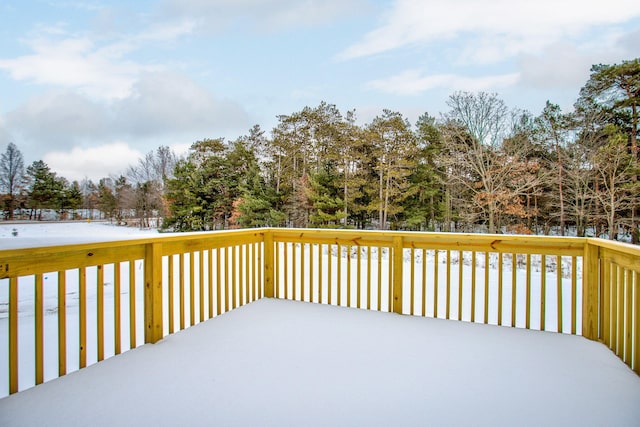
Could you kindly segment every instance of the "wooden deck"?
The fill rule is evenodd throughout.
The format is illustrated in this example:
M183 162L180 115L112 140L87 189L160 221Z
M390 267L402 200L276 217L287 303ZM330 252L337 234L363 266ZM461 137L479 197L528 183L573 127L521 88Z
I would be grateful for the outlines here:
M640 425L640 378L604 345L578 336L410 316L264 298L200 324L89 367L0 400L0 426L50 425L81 426L145 425L306 426L315 425L488 425L495 426Z

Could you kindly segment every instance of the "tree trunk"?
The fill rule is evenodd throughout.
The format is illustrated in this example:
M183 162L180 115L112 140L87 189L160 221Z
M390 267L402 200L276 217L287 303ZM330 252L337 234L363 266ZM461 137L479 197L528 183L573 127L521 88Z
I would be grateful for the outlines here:
M345 158L344 165L344 193L343 197L344 203L344 224L345 228L347 226L348 218L348 203L347 205L348 197L348 162Z
M527 192L526 198L527 214L527 228L528 230L532 230L532 218L530 214L531 210L531 196L528 190Z
M632 123L631 140L633 159L633 165L634 163L632 181L636 182L638 178L636 171L638 170L637 166L638 158L637 133L638 116L637 105L634 103L632 103ZM640 237L640 233L638 230L638 225L636 221L636 210L637 206L634 204L631 208L632 218L631 231L632 243L637 244Z
M558 185L560 208L560 228L561 236L565 236L565 217L564 208L563 185L563 172L560 149L558 142L556 140L556 149L558 160L557 159L558 171Z
M281 169L281 157L282 156L278 155L277 178L276 176L276 194L278 194L280 193L280 189Z
M434 198L433 194L431 194L430 199L430 223L428 227L432 230L435 230L435 206Z
M380 229L384 229L383 218L383 171L381 170L379 174L379 204L378 208L379 212L379 225L378 225Z
M614 240L617 235L615 228L615 196L614 191L610 191L610 212L608 216L609 234L609 240ZM614 183L612 178L610 185L612 189L614 184Z
M449 232L451 231L451 222L452 218L451 205L451 198L449 186L446 186L445 191L445 218L444 231Z
M489 212L489 233L491 234L495 234L495 211L494 202L490 201L488 205Z
M386 230L387 228L388 212L389 202L390 180L390 173L387 173L386 187L385 190L384 207L383 212L384 210L384 225L383 229Z

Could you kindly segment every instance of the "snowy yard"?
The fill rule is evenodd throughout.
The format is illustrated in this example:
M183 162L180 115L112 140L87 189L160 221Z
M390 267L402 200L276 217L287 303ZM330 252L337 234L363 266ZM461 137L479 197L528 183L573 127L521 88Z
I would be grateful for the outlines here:
M149 237L159 235L156 230L132 228L112 225L105 222L93 222L75 221L54 223L50 222L32 222L0 223L0 249L8 249L28 247L95 242Z
M379 425L530 425L631 426L640 423L640 378L603 345L577 336L424 318L273 299L263 299L172 335L156 344L144 346L50 382L0 400L0 425Z

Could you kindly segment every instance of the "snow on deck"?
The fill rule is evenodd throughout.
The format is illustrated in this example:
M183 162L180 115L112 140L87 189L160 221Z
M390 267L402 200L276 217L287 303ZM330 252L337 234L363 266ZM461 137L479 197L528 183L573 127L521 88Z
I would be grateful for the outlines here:
M604 345L576 336L416 317L273 299L263 299L170 336L153 345L146 345L63 377L0 400L0 425L93 425L226 425L306 425L494 425L581 425L640 425L640 379Z

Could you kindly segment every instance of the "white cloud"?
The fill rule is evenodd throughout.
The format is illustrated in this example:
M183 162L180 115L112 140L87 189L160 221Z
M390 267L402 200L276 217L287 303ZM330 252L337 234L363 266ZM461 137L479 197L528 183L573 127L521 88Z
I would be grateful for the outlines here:
M301 100L314 100L321 97L321 94L327 89L321 85L316 85L314 86L310 86L302 88L294 89L290 95L291 99L298 101Z
M115 120L119 127L130 134L140 136L181 132L213 132L243 127L247 127L250 123L249 117L242 107L231 101L217 99L206 89L185 76L171 73L156 73L143 76L133 87L131 96L114 104Z
M185 35L191 34L194 31L196 24L194 20L188 19L190 20L183 20L172 23L163 23L155 25L146 31L137 35L135 39L139 42L145 42L149 41L158 42L168 42L173 41Z
M163 7L166 14L172 17L179 17L198 20L201 28L211 31L216 31L233 25L265 31L277 31L292 28L321 25L343 17L361 10L364 0L304 0L219 0L215 1L205 0L166 0Z
M6 126L6 119L4 115L0 113L0 147L11 142L10 139L9 132ZM2 106L0 102L0 111L2 111Z
M470 49L491 50L485 54L492 60L498 60L518 53L536 51L567 37L575 37L593 26L622 23L640 15L640 3L636 0L611 0L606 2L577 0L539 0L535 2L527 0L456 0L436 0L427 2L422 0L397 0L385 16L383 24L365 35L361 40L348 47L337 56L341 59L349 59L377 54L408 46L422 45L469 35L475 40Z
M94 102L81 94L66 90L67 91L51 91L30 99L26 103L15 110L6 115L6 126L14 132L20 134L23 138L48 147L68 147L80 141L100 136L109 131L109 117L108 110L102 105Z
M185 157L189 154L189 150L193 144L193 142L188 142L190 143L181 143L173 144L169 145L169 149L179 157Z
M519 56L518 62L523 84L534 88L547 90L551 89L573 87L577 91L589 78L591 65L601 63L612 64L636 57L640 54L637 43L640 39L640 31L626 33L613 30L609 32L602 32L597 39L581 43L567 42L558 42L548 46L538 54L523 54Z
M95 2L83 1L60 1L54 4L54 5L58 7L63 7L74 8L82 10L91 11L99 11L105 8L104 6Z
M577 84L583 84L588 80L591 66L594 62L593 55L586 54L578 51L573 45L566 43L560 43L550 46L540 55L523 55L519 60L519 68L521 72L523 84L538 89L546 89L561 88Z
M6 128L2 121L2 117L0 115L0 150L1 150L11 142L13 142L10 134Z
M104 39L86 34L69 34L62 26L44 27L39 29L34 36L23 41L31 49L32 53L8 59L0 59L0 70L5 70L15 80L24 80L40 84L74 89L95 98L109 100L126 98L130 93L132 86L141 74L162 70L162 66L154 64L145 64L128 59L133 52L150 43L165 43L193 31L194 23L187 21L180 21L173 24L157 25L135 34L124 34Z
M4 69L16 80L28 80L39 84L52 85L78 89L92 96L109 99L125 97L128 93L131 85L139 73L150 68L123 59L123 55L132 48L125 43L117 43L98 47L95 42L85 36L65 37L61 40L42 37L31 39L28 43L34 53L10 59L0 59L0 69Z
M103 143L108 140L125 137L142 138L166 137L197 134L206 136L219 135L224 131L240 131L252 124L249 116L241 106L229 100L218 99L205 88L197 84L185 76L171 73L148 73L132 84L131 94L125 98L114 102L100 102L72 90L52 91L33 97L20 107L6 114L4 127L13 134L21 135L21 142L48 148L68 148L76 144Z
M142 155L139 151L130 147L124 142L113 143L89 148L75 147L69 151L54 151L46 154L43 159L49 166L54 171L60 176L64 177L71 181L75 180L80 181L86 177L95 181L114 174L124 173L128 166L135 164Z
M620 47L625 49L625 50L630 52L630 56L640 56L640 48L639 50L640 42L640 29L632 32L621 36L619 41Z
M131 96L115 102L98 101L70 90L52 91L31 98L24 104L4 115L0 114L0 148L10 142L16 143L24 155L26 163L41 159L53 159L60 174L70 179L76 179L85 175L114 173L122 169L116 160L122 156L130 157L129 153L115 146L114 152L120 153L111 158L100 151L91 151L88 146L105 147L115 140L128 141L144 152L154 149L161 145L174 145L183 153L194 141L207 137L238 136L253 123L244 109L232 101L218 99L206 89L184 76L166 73L151 73L144 76L133 84ZM95 155L96 161L88 160Z
M518 82L520 77L518 73L507 74L492 76L470 77L451 74L446 74L424 75L421 71L413 69L405 71L399 74L383 79L372 80L366 84L366 87L375 90L396 95L418 95L423 92L431 89L440 88L445 88L454 90L477 91L485 91L514 85Z

